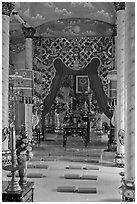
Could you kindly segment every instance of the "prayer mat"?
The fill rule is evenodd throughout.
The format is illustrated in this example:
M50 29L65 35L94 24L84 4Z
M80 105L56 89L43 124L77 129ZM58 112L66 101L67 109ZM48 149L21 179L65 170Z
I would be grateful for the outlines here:
M80 179L82 177L80 175L76 174L65 174L64 177L66 179Z
M41 158L40 161L55 161L57 159L53 158Z
M82 174L81 179L86 180L97 180L97 176L93 175L83 175Z
M85 175L71 174L65 174L64 177L66 179L75 179L88 180L97 180L97 176L91 175Z
M72 193L97 193L97 192L96 188L83 187L79 187L77 188L74 186L61 186L57 188L57 192L61 192Z
M79 187L77 190L78 193L97 193L97 192L96 188L83 187Z
M75 192L75 186L61 186L57 188L57 192L73 192L71 193Z
M67 166L66 169L82 169L82 167L80 166Z
M27 178L41 178L45 177L43 174L39 173L28 173L27 176ZM6 175L8 176L6 177L11 177L11 173ZM17 175L16 173L16 177L19 177L18 173Z
M84 165L83 170L99 170L99 168L97 167L85 166Z
M48 168L48 165L40 164L29 164L28 163L27 168L33 168L46 169Z
M83 158L74 158L69 161L73 162L87 162L87 159Z
M67 166L66 169L77 169L90 170L99 170L99 168L97 167L83 166L85 167L77 166Z
M86 162L91 163L99 163L99 160L89 159L88 158Z

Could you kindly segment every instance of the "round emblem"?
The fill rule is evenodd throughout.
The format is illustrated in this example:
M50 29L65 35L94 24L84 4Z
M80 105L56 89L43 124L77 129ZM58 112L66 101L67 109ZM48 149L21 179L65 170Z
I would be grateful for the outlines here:
M81 30L79 26L75 26L73 30L74 30L75 33L79 33Z

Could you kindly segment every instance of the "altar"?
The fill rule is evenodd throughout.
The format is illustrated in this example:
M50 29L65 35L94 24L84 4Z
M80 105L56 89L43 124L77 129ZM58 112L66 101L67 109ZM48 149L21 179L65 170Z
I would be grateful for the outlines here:
M63 134L63 147L65 147L67 142L67 138L71 136L72 137L82 137L83 141L85 147L87 147L87 146L90 141L90 125L88 116L79 116L81 115L77 116L69 115L70 116L66 116L64 117Z

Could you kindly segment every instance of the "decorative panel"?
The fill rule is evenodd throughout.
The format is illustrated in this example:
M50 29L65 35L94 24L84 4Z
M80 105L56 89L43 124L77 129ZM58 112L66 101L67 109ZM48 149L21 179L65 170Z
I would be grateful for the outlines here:
M10 83L12 84L13 88L14 96L15 94L17 98L19 98L18 100L23 103L27 104L31 104L32 103L33 89L33 88L32 71L24 69L16 69L14 75L10 75Z
M111 36L107 37L82 37L68 38L64 37L60 38L34 38L34 59L33 63L34 75L34 84L35 94L39 97L45 99L48 94L50 90L51 85L56 73L54 66L54 59L60 58L64 64L68 69L75 70L80 70L88 66L88 65L92 60L94 58L99 58L101 64L98 70L98 74L101 78L103 83L105 93L107 93L108 85L108 81L107 76L108 72L114 69L114 37Z

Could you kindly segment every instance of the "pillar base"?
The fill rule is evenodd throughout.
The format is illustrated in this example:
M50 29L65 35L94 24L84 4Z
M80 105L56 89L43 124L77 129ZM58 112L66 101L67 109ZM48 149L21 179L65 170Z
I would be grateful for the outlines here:
M125 178L123 178L121 179L122 187L121 185L119 189L121 196L122 194L122 202L135 202L135 184L134 180L125 180Z
M123 168L125 165L125 160L124 155L120 153L116 153L115 160L115 166L121 168Z

